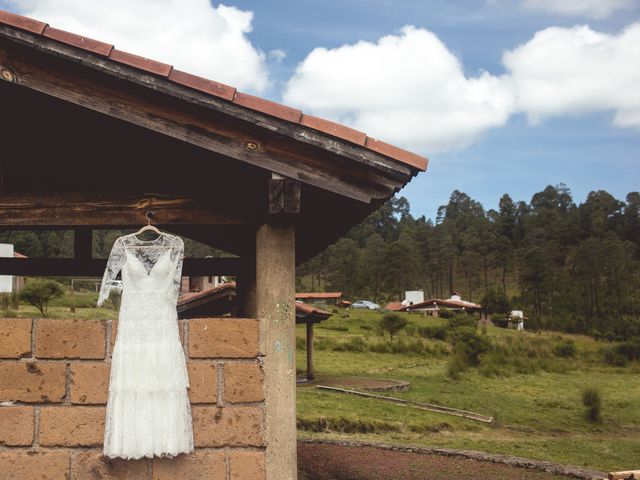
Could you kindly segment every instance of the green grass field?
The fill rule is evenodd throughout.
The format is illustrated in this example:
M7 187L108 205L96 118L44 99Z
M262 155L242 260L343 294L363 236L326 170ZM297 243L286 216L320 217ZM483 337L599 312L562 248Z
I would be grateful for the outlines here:
M382 314L375 312L341 311L315 328L315 358L316 380L312 385L299 385L297 392L297 412L300 436L318 438L347 438L394 443L470 449L521 456L605 471L640 468L640 364L632 363L625 367L608 366L602 360L599 351L604 344L587 337L566 334L521 332L489 327L486 333L494 342L509 346L510 355L483 360L479 367L468 368L456 382L447 376L447 366L451 357L444 342L400 335L393 342L421 341L426 345L424 353L376 353L369 351L348 351L350 343L359 344L354 338L359 337L369 345L390 341L380 336L375 327ZM496 417L493 426L462 418L385 403L378 400L319 390L313 384L323 384L323 378L353 376L407 380L412 383L409 391L388 393L392 396L468 410ZM581 400L582 389L587 386L598 387L602 396L602 422L594 424L586 421ZM578 348L574 358L561 358L552 354L552 346L565 340L573 340ZM414 314L406 316L414 327L442 324L444 320L427 318ZM297 360L300 371L306 365L305 350L298 348ZM305 334L303 326L297 326L300 347Z

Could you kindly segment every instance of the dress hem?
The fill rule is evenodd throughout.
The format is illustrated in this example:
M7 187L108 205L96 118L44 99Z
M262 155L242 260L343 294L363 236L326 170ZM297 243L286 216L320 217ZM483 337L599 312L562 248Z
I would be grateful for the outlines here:
M108 454L103 451L103 456L109 458L114 459L119 458L127 460L135 460L145 458L173 458L179 455L184 454L189 454L194 453L195 449L193 448L186 450L182 450L175 452L164 452L158 453L144 454L136 456L128 456L125 454Z

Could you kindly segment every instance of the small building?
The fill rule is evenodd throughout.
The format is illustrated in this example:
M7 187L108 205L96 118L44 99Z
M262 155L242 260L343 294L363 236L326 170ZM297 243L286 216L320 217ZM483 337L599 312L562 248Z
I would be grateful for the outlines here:
M515 329L519 331L524 331L524 322L528 319L521 310L512 310L510 314L503 318L494 319L493 322L496 326L503 328Z
M183 276L182 279L181 292L198 292L205 291L228 282L224 276L214 275L208 276Z
M439 317L442 311L461 312L474 313L482 311L482 305L464 300L458 292L454 292L449 299L439 299L435 298L408 306L405 306L400 310L412 312L420 312L430 316Z
M393 311L402 311L406 307L410 306L424 302L424 294L423 290L416 290L412 291L405 291L405 299L401 301L394 301L387 304L384 308L384 310Z
M23 288L25 280L23 276L11 275L0 275L0 293L17 293ZM28 257L15 251L13 244L0 243L0 257L7 258L26 258Z
M405 291L405 299L401 303L405 306L409 306L420 303L424 302L424 294L423 290L417 290L413 291Z

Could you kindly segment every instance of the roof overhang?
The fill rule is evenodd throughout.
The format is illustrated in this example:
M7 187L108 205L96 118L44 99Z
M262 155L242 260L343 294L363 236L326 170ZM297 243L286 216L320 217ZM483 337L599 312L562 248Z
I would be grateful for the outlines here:
M298 261L303 261L325 248L394 194L419 172L426 169L426 159L372 138L363 133L236 90L231 87L175 70L170 66L114 49L111 45L52 28L41 22L0 11L0 100L3 106L3 160L1 192L4 196L4 206L18 209L0 217L0 228L117 227L139 224L145 210L152 207L160 212L156 221L163 227L237 254L252 250L245 239L269 216L264 199L270 195L269 182L275 177L299 182L300 209L295 214L281 216L296 226ZM18 225L10 222L37 195L40 210L30 210L31 218ZM65 215L71 206L78 210L97 207L98 215Z

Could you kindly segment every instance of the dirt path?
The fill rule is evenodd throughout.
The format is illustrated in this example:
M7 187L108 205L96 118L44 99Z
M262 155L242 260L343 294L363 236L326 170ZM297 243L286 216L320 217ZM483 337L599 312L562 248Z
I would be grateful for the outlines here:
M531 480L566 480L572 477L555 475L541 471L512 466L500 463L484 462L461 456L449 456L379 448L371 446L350 446L333 444L298 443L299 480L442 480L459 479L488 480L504 479Z

